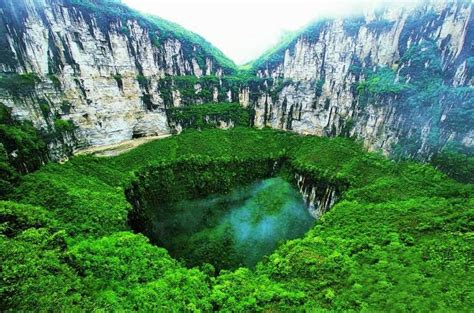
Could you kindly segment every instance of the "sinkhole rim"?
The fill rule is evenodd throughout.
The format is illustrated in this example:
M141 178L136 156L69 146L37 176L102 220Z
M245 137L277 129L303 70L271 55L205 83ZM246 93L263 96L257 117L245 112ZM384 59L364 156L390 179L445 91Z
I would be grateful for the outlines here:
M182 200L198 200L217 195L226 196L226 192L231 191L230 186L243 188L260 181L279 177L296 191L302 199L305 212L311 207L311 196L315 197L313 185L329 184L326 182L318 182L310 179L300 181L304 174L298 174L296 170L285 156L271 156L256 158L248 158L244 159L201 156L192 156L159 163L147 166L138 172L135 179L125 190L126 198L132 207L128 214L128 224L134 232L144 234L153 245L166 249L172 258L178 260L186 259L178 257L167 247L159 242L150 229L151 220L148 211L143 209L144 201L139 196L149 197L153 192L148 192L147 187L157 187L149 184L152 177L165 173L173 175L172 180L168 177L158 181L157 184L176 187L181 180L187 177L207 177L205 174L229 171L233 174L231 181L224 179L224 189L215 189L215 185L206 193L199 191L191 197ZM270 255L282 244L290 240L304 237L308 231L314 227L315 219L309 213L312 224L299 235L291 238L285 238L266 255ZM245 267L250 268L255 267L242 264L235 267L218 266L213 262L202 261L191 264L184 262L188 268L203 265L207 263L219 269L234 269L238 267ZM253 171L259 167L256 176L239 175L235 170L249 169ZM172 209L177 202L170 202L163 206L167 210ZM192 189L180 188L180 192L187 192ZM209 181L205 181L204 190L208 185ZM266 258L262 257L255 264L260 262ZM192 186L199 189L199 184ZM248 167L253 163L254 167ZM190 172L190 168L195 170Z

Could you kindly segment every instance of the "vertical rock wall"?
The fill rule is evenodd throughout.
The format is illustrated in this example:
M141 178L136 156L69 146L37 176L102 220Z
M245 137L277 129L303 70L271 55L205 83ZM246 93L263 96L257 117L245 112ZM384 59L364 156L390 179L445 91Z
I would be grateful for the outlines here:
M428 135L435 125L442 124L443 115L449 115L452 107L459 104L440 99L440 114L433 118L428 109L416 110L401 109L396 96L372 100L367 104L362 104L356 90L357 83L367 78L364 73L378 67L386 67L399 74L398 79L409 81L410 77L400 77L402 71L410 68L412 60L403 58L409 48L424 42L434 42L439 53L445 84L453 86L473 86L474 37L473 6L471 1L428 1L413 8L399 8L394 5L362 15L344 19L323 20L314 24L287 46L256 65L257 76L264 78L271 78L274 82L268 93L262 93L254 104L256 112L255 125L292 130L299 133L325 136L348 135L362 139L369 149L380 149L388 153L403 137L412 136L421 141L418 153L429 153ZM440 125L439 135L441 147L451 140L461 142L469 148L473 148L473 131L456 131Z
M0 95L0 102L12 108L14 116L19 119L32 121L37 128L47 132L54 128L54 120L61 119L71 121L75 127L74 132L64 137L63 144L69 146L69 150L81 147L112 144L137 136L158 135L170 132L165 111L167 105L180 105L179 92L173 92L174 96L169 104L163 99L162 80L182 76L222 75L224 70L213 55L207 54L199 45L176 38L157 29L145 28L140 20L109 17L88 11L83 7L72 5L67 1L39 0L4 0L0 7L0 23L3 28L2 50L9 51L0 58L0 70L4 75L34 73L39 79L33 91L26 95L15 95L4 89ZM46 113L42 107L48 106ZM200 93L196 90L196 99ZM62 154L59 148L56 154Z

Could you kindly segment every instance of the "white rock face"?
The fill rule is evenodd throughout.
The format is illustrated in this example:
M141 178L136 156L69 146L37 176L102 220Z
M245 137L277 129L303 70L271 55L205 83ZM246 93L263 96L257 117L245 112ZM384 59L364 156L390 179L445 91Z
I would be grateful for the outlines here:
M155 112L151 113L143 114L143 117L138 118L137 122L133 130L133 134L138 135L141 137L168 134L170 133L170 128L166 116L163 112Z
M303 175L296 173L294 176L295 181L300 193L302 194L305 203L307 207L308 211L315 219L319 219L322 215L332 207L339 197L339 193L336 186L332 185L327 185L322 188L307 178Z
M351 122L350 135L363 139L365 146L371 149L379 149L387 153L399 140L401 126L407 124L394 105L387 104L369 103L368 107L361 108L353 89L358 77L350 70L354 60L359 60L362 66L368 67L376 65L397 68L402 48L421 42L422 38L434 40L442 52L443 68L454 71L453 84L457 86L473 86L473 77L468 79L465 61L459 59L466 45L473 45L465 39L469 29L473 29L472 21L473 5L466 2L446 1L431 1L421 7L409 9L392 8L384 10L379 18L388 24L384 29L375 29L370 26L375 17L374 12L366 12L362 25L351 35L344 28L343 19L330 20L322 26L318 32L312 34L314 38L301 36L294 46L286 50L282 62L271 67L260 68L258 76L284 80L284 87L271 99L267 93L261 95L255 104L255 123L257 127L270 126L274 128L289 129L302 134L329 135L338 135L346 131L344 126ZM435 14L435 20L419 27L412 33L408 32L408 41L405 42L410 21L414 18L420 21L421 17L430 14ZM431 120L419 118L423 124L410 126L429 131L431 124ZM467 143L474 141L471 131L463 141ZM316 91L317 82L324 82L319 96ZM445 139L465 135L457 134L444 134ZM421 138L425 147L428 138L425 136ZM241 103L246 103L242 98Z
M74 144L78 148L88 146L107 145L130 139L134 136L158 135L170 132L158 83L167 75L192 75L196 76L222 74L221 68L209 56L205 60L205 65L202 69L193 55L185 55L182 42L173 38L166 39L158 46L153 43L148 30L140 26L137 21L130 20L125 24L118 22L110 25L109 30L105 31L98 26L101 22L77 9L61 5L61 1L37 0L20 0L25 2L27 14L24 24L23 40L25 48L21 55L24 65L9 69L4 66L4 71L27 72L37 73L43 81L37 88L34 96L16 99L7 94L0 95L0 101L13 108L13 115L18 118L31 121L39 128L45 128L48 121L40 112L38 99L46 99L52 110L59 118L70 120L76 125ZM52 66L57 67L55 74L61 85L61 90L56 90L48 77ZM182 105L179 91L173 91L172 101L175 106ZM140 74L148 79L148 87L141 86L136 79ZM68 112L64 112L61 108L66 102L70 108ZM153 106L143 100L143 95L147 95ZM7 35L12 47L14 46L14 37Z
M244 87L243 89L242 87L239 93L239 103L245 108L247 108L249 106L250 102L250 88L248 87Z
M380 16L373 12L366 12L360 26L349 32L342 19L330 20L310 37L301 36L294 45L286 50L281 63L259 69L257 76L262 78L269 77L280 80L284 83L281 89L273 93L264 87L255 91L250 85L223 91L224 72L213 56L195 57L196 46L190 48L188 43L173 38L161 37L159 32L151 33L134 20L113 23L106 29L100 26L101 22L78 9L62 5L61 1L45 0L17 0L25 3L26 12L20 46L16 41L13 28L6 38L18 62L16 66L0 63L0 72L35 72L42 78L34 94L27 97L16 98L7 93L0 93L0 101L13 109L13 115L19 119L32 121L36 127L46 129L54 124L54 117L72 121L77 130L65 137L65 144L72 150L89 146L109 145L138 136L159 135L168 133L182 125L171 125L166 116L166 105L180 107L188 104L189 94L174 88L172 83L170 95L163 92L163 84L167 78L188 75L198 77L214 75L219 78L219 85L204 91L205 84L194 84L194 94L208 93L211 101L239 101L243 107L255 107L255 126L292 130L299 133L324 136L349 135L362 139L367 148L381 150L387 153L402 137L401 129L406 129L409 134L419 130L423 151L428 149L429 134L434 122L421 115L413 117L420 122L410 124L410 119L393 104L396 99L361 106L353 89L359 78L351 69L356 59L364 69L376 66L398 67L403 50L426 39L432 39L442 51L442 68L452 73L452 86L474 86L474 77L470 74L466 54L473 41L473 5L451 0L432 0L418 8L401 9L393 5L382 11ZM442 140L446 141L454 138L468 147L474 147L474 131L459 134L441 130ZM406 33L413 20L426 15L435 15L434 19L419 25L411 32ZM41 102L47 102L52 112L46 117L41 110ZM446 119L452 108L443 106L441 119ZM378 20L385 21L387 26L375 28L370 25ZM61 85L59 89L54 85L51 72ZM59 150L60 143L53 143L54 149ZM160 39L159 44L154 40L155 36ZM232 125L220 124L224 128Z

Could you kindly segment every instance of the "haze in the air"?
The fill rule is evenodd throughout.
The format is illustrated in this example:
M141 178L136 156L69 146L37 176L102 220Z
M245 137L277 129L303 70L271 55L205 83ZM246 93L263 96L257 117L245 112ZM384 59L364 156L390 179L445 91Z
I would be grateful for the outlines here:
M362 10L367 9L388 1L378 0L280 0L243 0L239 1L231 0L122 0L129 6L146 13L153 14L177 23L194 32L198 33L224 52L229 57L238 64L242 64L256 58L273 45L277 43L283 34L288 31L295 31L315 19L322 16L349 15ZM407 0L390 2L404 3L413 2Z

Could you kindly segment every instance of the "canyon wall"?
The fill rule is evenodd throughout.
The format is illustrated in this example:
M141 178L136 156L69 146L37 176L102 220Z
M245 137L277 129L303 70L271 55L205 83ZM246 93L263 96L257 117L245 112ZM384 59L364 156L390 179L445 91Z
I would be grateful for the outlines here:
M309 176L302 175L298 173L294 173L294 180L303 198L308 211L314 218L318 219L333 206L340 196L341 190L338 189L337 184L331 184L325 183L316 179L313 179Z
M287 42L253 62L249 71L240 70L218 50L198 36L176 25L158 18L142 15L114 0L87 1L69 0L5 0L0 3L0 104L11 108L11 115L18 120L31 122L45 136L51 159L60 159L83 147L112 144L136 137L165 134L177 131L184 124L170 120L170 110L210 102L238 102L250 112L251 124L257 127L270 127L323 136L348 136L362 140L369 149L425 159L446 146L453 145L472 153L474 149L474 19L472 2L460 0L429 1L403 8L393 4L350 17L318 20ZM230 127L233 123L218 118L215 124Z
M11 108L13 117L31 122L44 133L58 133L57 125L65 125L57 120L67 121L71 126L49 143L53 158L65 155L80 147L112 144L134 137L170 133L166 115L166 107L183 105L180 91L174 89L175 77L191 77L196 80L204 76L214 76L218 78L234 69L228 67L232 62L225 59L222 65L211 48L186 37L160 27L159 21L143 17L117 3L103 3L102 7L89 7L77 1L33 0L4 0L0 5L1 44L0 69L4 88L0 94L0 102ZM214 100L233 101L227 90L221 91L218 80L208 82ZM199 103L201 88L198 82L190 81L194 101ZM22 81L29 87L22 89Z
M321 20L312 24L293 40L274 52L261 58L254 63L256 75L273 81L267 92L262 93L254 103L256 112L255 125L291 130L299 133L326 136L352 136L363 140L366 147L390 153L398 143L406 154L427 156L435 150L443 147L449 142L455 142L472 152L474 145L473 115L474 55L474 38L473 5L471 1L425 1L417 6L401 8L395 4L348 18ZM444 87L450 89L445 93L422 95L428 88L439 89L430 79L437 76ZM369 81L368 88L374 89L371 97L361 97L360 84L364 81ZM393 79L387 85L399 84L399 89L391 89L380 86L390 73ZM418 80L420 88L412 87ZM420 100L412 97L416 91ZM387 74L377 76L378 71ZM425 77L417 77L422 71ZM410 96L408 88L414 89ZM452 93L461 94L451 98ZM453 92L451 88L460 88Z

